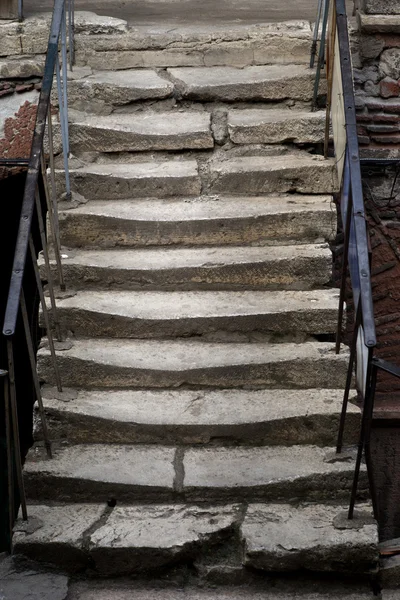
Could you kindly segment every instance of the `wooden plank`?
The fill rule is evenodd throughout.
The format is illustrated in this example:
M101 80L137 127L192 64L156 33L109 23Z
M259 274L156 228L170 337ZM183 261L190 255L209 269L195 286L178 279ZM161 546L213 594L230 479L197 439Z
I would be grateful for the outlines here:
M0 19L12 19L18 17L18 0L0 0Z

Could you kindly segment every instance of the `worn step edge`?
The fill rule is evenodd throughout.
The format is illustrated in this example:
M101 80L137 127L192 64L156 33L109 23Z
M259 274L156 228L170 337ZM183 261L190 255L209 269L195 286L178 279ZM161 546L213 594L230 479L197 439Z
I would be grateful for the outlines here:
M86 391L67 388L62 393L45 385L43 392L47 421L51 440L66 439L71 443L174 444L242 443L252 445L289 445L306 444L327 446L335 445L343 397L343 390L262 390L258 391L236 390L206 391L196 390L165 391L135 390ZM348 408L345 443L356 443L359 430L360 412L358 407L351 403ZM39 419L35 439L43 439Z
M90 338L86 340L73 340L62 343L62 349L57 352L59 369L64 383L67 387L108 388L142 388L146 387L160 388L196 386L201 387L231 388L247 386L267 386L271 388L291 388L296 389L319 388L337 389L345 386L348 358L347 350L337 356L331 343L307 342L302 344L288 343L273 344L259 343L216 343L188 340L139 340ZM49 348L45 345L38 351L38 367L41 378L47 383L54 385L54 373Z
M63 270L68 286L73 289L84 289L163 290L243 290L243 286L248 290L309 290L323 287L330 281L332 268L332 255L328 245L313 245L249 247L222 246L195 248L179 248L91 250L73 249L63 251ZM46 279L45 271L42 278ZM55 271L54 261L52 265Z
M51 500L74 502L108 501L112 497L118 502L167 501L179 497L188 501L255 500L281 501L289 498L291 502L302 500L310 501L347 499L354 473L355 451L348 455L336 455L332 449L300 445L288 447L277 446L248 448L244 447L186 448L177 450L173 447L153 445L110 445L90 444L53 448L53 459L46 458L44 450L37 448L31 452L25 466L24 475L28 498L36 501ZM368 488L366 470L362 471L358 493L364 497Z
M242 292L157 292L112 290L108 291L82 291L58 300L57 304L59 321L64 332L71 332L74 337L151 338L187 337L221 332L240 333L245 337L257 332L272 336L287 336L291 337L326 334L332 334L336 331L339 294L334 288L309 292L297 291L271 292L250 291Z
M28 525L21 520L16 523L13 555L40 562L50 563L70 572L83 571L90 568L93 575L108 577L150 572L179 564L195 563L200 569L206 553L213 552L212 547L224 543L229 544L237 556L235 572L255 567L270 571L295 571L304 567L311 572L330 571L336 573L368 573L377 563L377 528L370 516L371 512L369 505L359 505L353 522L357 527L349 528L343 514L346 507L320 504L295 507L283 504L251 504L247 507L237 504L203 507L183 504L130 506L107 509L101 504L57 505L29 505L30 521ZM92 580L90 586L85 582L76 582L74 587L80 589L79 598L107 600L116 593L121 600L131 598L133 589L137 598L149 598L149 589L135 590L133 582L121 593L122 582L110 592L110 583L100 585ZM314 600L343 598L349 600L366 598L370 595L347 595L338 582L325 582L322 589L333 594L315 595L321 584L314 580L312 586ZM260 587L253 600L277 598L281 600L298 597L289 581L285 583L274 580L273 594L264 586L260 594ZM247 587L241 595L236 588L229 588L231 593L218 589L218 596L228 600L252 598L251 588ZM216 593L197 588L192 600L212 600ZM160 600L164 600L165 589L159 588L150 596ZM287 540L288 549L282 546L282 532ZM307 586L303 580L303 591L307 592ZM166 597L172 598L170 589ZM238 540L237 530L243 539Z
M86 204L69 209L60 208L60 229L62 242L65 246L106 247L118 246L189 245L222 244L226 245L247 244L273 245L278 244L289 245L299 243L305 244L333 239L336 234L336 216L332 206L332 196L315 196L283 195L259 197L209 197L162 200L153 199L112 201L90 201Z

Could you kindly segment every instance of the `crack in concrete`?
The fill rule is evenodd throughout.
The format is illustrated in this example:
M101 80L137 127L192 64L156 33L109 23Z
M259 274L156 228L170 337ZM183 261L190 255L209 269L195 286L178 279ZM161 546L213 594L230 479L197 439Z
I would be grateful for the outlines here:
M173 466L175 474L173 484L173 488L174 492L181 494L183 491L185 474L184 465L184 457L185 451L184 447L177 447L176 450L173 462Z

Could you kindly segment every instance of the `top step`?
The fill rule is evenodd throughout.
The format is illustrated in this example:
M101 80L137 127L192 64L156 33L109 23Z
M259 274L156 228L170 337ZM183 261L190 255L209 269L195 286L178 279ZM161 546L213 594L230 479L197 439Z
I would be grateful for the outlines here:
M99 70L114 70L134 68L194 66L230 66L241 67L253 65L278 64L300 64L307 63L311 46L312 29L307 21L290 21L282 23L267 23L252 25L245 24L180 26L141 26L111 35L76 35L76 44L77 64L90 66Z

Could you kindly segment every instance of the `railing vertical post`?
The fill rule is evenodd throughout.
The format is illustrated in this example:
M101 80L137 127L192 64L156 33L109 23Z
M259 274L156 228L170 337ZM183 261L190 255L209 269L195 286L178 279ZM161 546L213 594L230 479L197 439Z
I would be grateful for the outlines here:
M14 498L14 484L13 461L12 438L12 430L10 410L9 379L7 371L2 371L1 374L4 378L4 407L5 423L6 443L7 465L7 487L8 507L9 529L10 545L12 539L14 519L15 521L14 508L15 503Z
M15 376L15 369L13 351L13 343L12 339L7 339L8 370L9 372L10 390L11 420L12 421L13 437L14 452L17 480L20 497L22 515L24 520L28 520L28 516L27 509L25 491L22 469L22 463L20 445L17 400Z
M348 261L348 257L353 207L351 190L350 169L348 155L348 150L346 150L346 157L344 167L344 173L341 198L341 209L346 206L346 218L343 224L344 240L343 253L342 270L340 290L339 306L338 319L336 335L336 354L339 354L340 350L345 298L347 278ZM343 211L341 211L343 216Z

